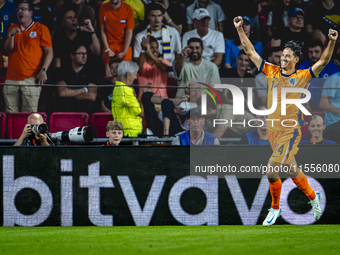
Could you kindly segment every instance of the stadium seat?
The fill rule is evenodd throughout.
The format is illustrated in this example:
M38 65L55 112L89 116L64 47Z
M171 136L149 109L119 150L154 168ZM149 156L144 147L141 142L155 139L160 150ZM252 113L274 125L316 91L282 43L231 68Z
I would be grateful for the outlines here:
M168 77L167 84L168 88L167 86L167 93L169 98L174 98L176 97L177 89L177 81L176 79L172 77Z
M49 125L50 133L53 133L61 131L67 131L73 128L77 127L88 126L89 120L89 116L87 113L83 112L55 112L50 115L49 121Z
M8 138L11 139L18 139L22 133L24 127L27 123L27 119L31 112L20 112L16 113L9 113L8 115L7 126ZM45 122L47 121L47 117L46 113L42 112L39 112L39 114L41 114Z
M91 126L93 130L94 134L94 138L106 138L106 126L108 122L113 120L113 118L112 113L108 112L96 112L98 113L93 113L91 117Z
M4 135L6 130L6 114L4 112L0 112L0 138L3 139L4 139Z

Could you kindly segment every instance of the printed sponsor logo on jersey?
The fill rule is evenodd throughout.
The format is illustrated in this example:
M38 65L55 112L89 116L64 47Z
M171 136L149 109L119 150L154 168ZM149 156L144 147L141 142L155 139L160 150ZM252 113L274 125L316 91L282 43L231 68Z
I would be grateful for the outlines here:
M9 17L8 15L4 15L3 18L4 21L6 21L10 18Z
M126 20L120 20L121 23L124 24L126 23Z
M34 31L35 32L32 32L28 35L32 38L36 37L37 33Z

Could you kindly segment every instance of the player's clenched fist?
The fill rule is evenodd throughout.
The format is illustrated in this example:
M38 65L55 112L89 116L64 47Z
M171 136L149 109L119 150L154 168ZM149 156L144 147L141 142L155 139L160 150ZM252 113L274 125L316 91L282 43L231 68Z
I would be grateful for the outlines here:
M330 29L329 28L329 32L328 36L330 40L336 41L338 37L338 32L336 30Z
M9 34L9 36L13 37L17 34L20 34L21 32L19 28L18 27L14 27L16 28L13 28Z
M234 24L235 28L239 28L242 27L243 23L243 20L241 16L236 16L238 17L235 17L233 21L234 21Z

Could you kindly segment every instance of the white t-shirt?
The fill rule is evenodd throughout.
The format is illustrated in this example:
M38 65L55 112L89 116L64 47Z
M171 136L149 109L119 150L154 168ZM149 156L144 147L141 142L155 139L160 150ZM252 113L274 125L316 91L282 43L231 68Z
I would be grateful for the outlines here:
M176 76L178 79L178 84L179 84L177 92L176 97L181 97L185 96L185 92L184 88L185 88L192 82L199 82L208 84L214 88L216 84L221 84L219 72L217 66L213 63L206 59L202 58L202 62L198 65L194 65L190 62L184 62L184 65L179 75L177 73Z
M189 31L184 34L182 40L182 49L183 49L187 46L187 42L189 39L194 37L199 38L203 41L204 49L202 57L206 58L210 61L214 61L214 53L225 53L225 48L224 44L225 44L223 33L220 32L215 30L209 29L208 34L203 37L200 37L197 32L197 28L196 30Z
M181 54L181 42L180 38L181 38L179 33L175 28L168 26L166 26L169 33L170 38L170 42L172 58L172 63L174 62L175 58L175 53L180 54ZM142 39L147 37L147 28L136 35L135 39L134 50L134 57L139 59L140 53L145 52L141 49L141 45ZM159 44L159 51L161 55L163 53L163 49L162 44L163 44L162 35L162 30L161 28L158 32L152 31L153 37L155 37L157 40Z
M214 30L218 30L218 22L220 22L226 20L226 17L221 7L217 4L213 2L210 2L206 9L207 9L209 13L211 18L209 22L209 28ZM195 0L195 2L187 7L186 11L187 19L187 24L193 24L193 22L192 20L194 15L194 11L199 8L198 0Z

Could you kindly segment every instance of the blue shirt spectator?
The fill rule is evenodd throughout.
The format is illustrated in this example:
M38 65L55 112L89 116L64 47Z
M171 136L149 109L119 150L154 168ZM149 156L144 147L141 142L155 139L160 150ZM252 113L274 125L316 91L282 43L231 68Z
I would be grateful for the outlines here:
M320 102L320 107L324 109L325 111L325 123L326 127L330 125L340 121L340 72L339 72L332 75L328 78L324 84L323 88L324 88L321 95L322 95Z
M315 142L311 139L309 140L305 140L300 142L299 144L336 144L336 142L330 140L324 139L320 142Z
M338 72L338 68L337 67L334 63L330 61L321 72L318 77L318 78L311 80L310 83L309 89L311 93L311 102L318 104L320 101L321 96L321 92L323 85L327 78L334 74ZM301 64L298 69L309 69L314 64L309 60L307 60L307 61ZM318 79L320 78L325 78L323 79ZM316 88L321 88L319 89L314 89Z
M240 40L238 37L236 39L232 39L227 41L225 44L225 67L228 68L236 67L237 66L236 59L238 56L242 48ZM252 30L250 18L246 16L242 17L244 21L243 26L244 31L247 36L253 44L256 52L262 57L263 55L263 47L261 42L253 40L251 37L251 32ZM252 63L251 68L252 69L255 67Z
M309 135L302 137L303 141L300 142L300 144L314 144L312 145L319 144L335 144L336 142L329 140L323 138L323 133L326 127L325 128L325 123L323 119L320 115L313 115L308 124L308 129L310 133Z
M262 139L259 134L257 130L258 129L247 132L241 138L240 144L257 145L270 145L270 143L267 138L267 140Z

